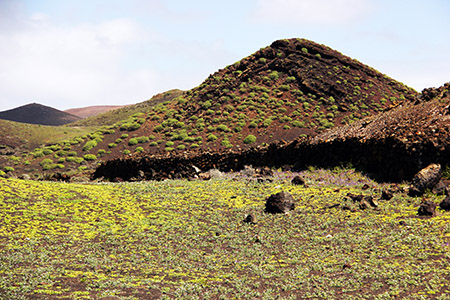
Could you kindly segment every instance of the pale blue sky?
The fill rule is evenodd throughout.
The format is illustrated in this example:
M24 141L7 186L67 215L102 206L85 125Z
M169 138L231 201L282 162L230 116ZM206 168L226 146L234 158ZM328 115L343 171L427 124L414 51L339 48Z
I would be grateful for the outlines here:
M420 91L425 87L439 86L450 80L450 1L444 0L232 0L225 1L133 0L0 0L0 107L0 111L35 102L61 109L93 105L128 104L143 101L158 93L174 88L189 89L198 85L210 74L270 44L277 39L299 37L325 44L374 68Z

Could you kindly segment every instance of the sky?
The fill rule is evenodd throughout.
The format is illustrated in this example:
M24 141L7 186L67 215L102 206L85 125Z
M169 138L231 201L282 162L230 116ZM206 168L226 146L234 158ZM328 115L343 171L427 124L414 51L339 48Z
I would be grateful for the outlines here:
M159 93L172 89L188 90L199 85L211 74L249 55L279 39L290 38L304 38L326 45L362 62L419 91L425 88L441 86L450 80L450 0L229 0L225 1L199 0L0 0L0 112L30 103L38 103L62 110L95 105L123 105L141 102Z

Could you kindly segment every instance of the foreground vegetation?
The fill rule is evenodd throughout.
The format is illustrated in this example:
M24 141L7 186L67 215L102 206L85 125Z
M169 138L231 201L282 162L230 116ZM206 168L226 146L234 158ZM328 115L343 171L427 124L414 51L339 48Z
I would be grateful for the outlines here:
M389 201L378 200L378 208L360 209L358 205L345 197L349 192L380 197L382 186L351 170L336 169L332 171L314 170L304 172L308 187L291 185L290 179L296 174L276 172L273 182L259 183L252 178L235 174L208 181L176 180L172 181L112 184L72 184L0 179L0 299L95 299L110 295L126 299L393 299L448 299L448 279L450 275L450 213L440 211L435 218L420 218L416 216L421 199L398 193ZM298 201L296 209L288 215L271 215L263 212L266 197L281 190L290 192ZM243 223L246 213L255 216L256 224ZM428 195L432 201L439 202L443 196Z

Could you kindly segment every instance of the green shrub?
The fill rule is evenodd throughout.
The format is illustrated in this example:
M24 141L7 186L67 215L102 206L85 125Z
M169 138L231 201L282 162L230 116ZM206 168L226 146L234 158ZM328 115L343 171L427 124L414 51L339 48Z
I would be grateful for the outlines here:
M57 162L60 163L64 163L66 160L66 158L64 157L60 157Z
M141 127L141 123L139 122L129 122L121 125L120 130L123 131L134 131L140 128ZM145 118L144 121L145 123Z
M108 146L109 148L113 148L117 147L117 144L115 143L109 143Z
M5 166L4 169L4 170L6 173L13 172L16 170L14 168L9 166Z
M78 169L79 171L83 171L87 169L87 166L79 166Z
M66 160L68 162L74 162L78 164L79 164L84 161L84 158L80 157L76 157L70 156L72 157L67 157Z
M166 146L165 151L170 152L174 150L174 148L172 147L167 147Z
M182 144L178 145L177 148L178 150L182 150L186 149L186 146Z
M92 161L97 159L97 156L93 154L87 154L83 156L84 160L88 161Z
M130 154L132 152L130 150L126 149L124 151L123 149L123 154L126 155Z
M48 148L44 148L42 151L44 155L48 155L53 153L53 150L52 150Z
M167 147L172 147L174 144L174 142L172 141L167 141L165 145Z
M0 177L5 177L6 173L4 171L0 170Z
M306 122L302 121L295 120L291 122L291 125L295 127L303 128L305 127L305 123Z
M221 125L218 125L216 129L219 131L227 132L231 132L231 128L230 130L226 125L223 124L219 124Z
M102 149L99 149L97 153L97 155L101 157L102 156L106 154L106 150Z
M98 145L97 141L95 140L91 140L85 143L87 144L84 145L82 150L85 151L89 151Z
M123 134L122 134L120 138L123 139L125 139L129 137L129 134L125 134L127 133Z
M192 148L199 148L199 145L196 143L194 143L189 146Z
M256 142L256 136L249 134L251 135L249 135L242 141L246 144L251 144L255 142Z
M217 136L214 135L214 134L210 134L207 136L207 140L213 142L217 140L218 139Z
M128 141L128 145L131 146L133 146L138 144L138 139L136 138L132 138Z
M269 75L269 77L270 79L275 81L276 80L279 78L279 75L277 71L272 71Z
M135 151L136 153L140 153L144 152L144 148L140 146L136 148Z
M304 53L308 53L308 49L307 48L303 48L300 50Z
M155 141L151 142L150 142L149 146L153 147L158 145L159 144Z
M44 156L44 154L42 150L38 150L40 151L36 151L32 152L33 157L36 158L40 158Z

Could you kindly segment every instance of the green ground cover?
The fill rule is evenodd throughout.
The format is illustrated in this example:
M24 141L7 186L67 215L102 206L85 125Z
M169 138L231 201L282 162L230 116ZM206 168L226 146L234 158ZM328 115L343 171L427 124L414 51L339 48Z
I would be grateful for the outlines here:
M450 268L450 213L440 211L435 218L420 218L416 216L421 199L398 194L388 201L378 200L378 208L360 209L357 204L345 199L347 193L360 193L379 197L382 186L351 170L312 170L304 173L309 187L297 186L290 184L292 173L277 173L273 182L259 183L243 176L203 181L178 180L158 182L107 184L73 184L0 179L0 299L96 299L110 295L125 299L428 299L448 299ZM281 190L290 192L297 201L297 208L288 215L271 215L263 212L266 197ZM256 225L246 224L242 219L250 213L256 217ZM429 195L431 200L438 203L443 197ZM365 183L369 189L361 189Z

